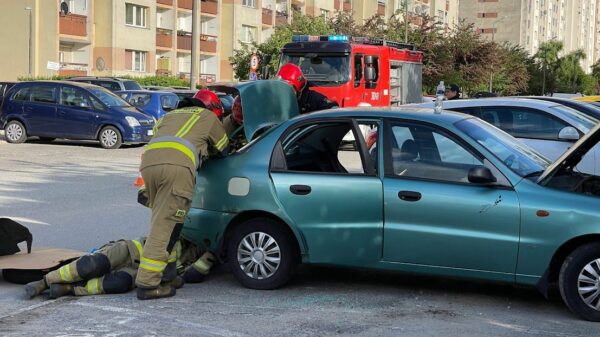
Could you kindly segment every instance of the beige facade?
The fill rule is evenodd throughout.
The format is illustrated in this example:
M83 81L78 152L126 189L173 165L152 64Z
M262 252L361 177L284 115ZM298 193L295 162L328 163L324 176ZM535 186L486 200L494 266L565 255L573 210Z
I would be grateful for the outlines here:
M581 64L586 72L590 72L593 64L600 56L598 49L598 0L508 0L504 1L490 0L460 0L460 17L474 24L482 36L499 41L507 41L521 46L532 55L536 53L541 43L551 40L556 40L564 42L564 52L567 53L581 48L586 54L586 58Z
M2 0L0 19L6 26L16 28L0 30L0 37L12 42L0 45L0 53L4 55L4 61L0 68L0 80L12 80L29 74L29 14L32 18L31 76L72 75L116 76L170 75L189 78L192 65L192 12L193 0ZM196 46L199 57L196 61L200 84L234 80L232 68L227 59L244 44L249 44L253 41L263 42L271 36L276 26L290 22L294 10L306 15L332 17L342 10L351 13L358 23L377 14L388 18L398 11L404 11L404 0L202 0L196 19L200 29L199 40ZM431 15L449 26L457 21L458 0L408 0L408 15L413 22L419 15ZM48 69L48 62L60 63L59 71ZM63 1L69 9L67 13L60 12Z

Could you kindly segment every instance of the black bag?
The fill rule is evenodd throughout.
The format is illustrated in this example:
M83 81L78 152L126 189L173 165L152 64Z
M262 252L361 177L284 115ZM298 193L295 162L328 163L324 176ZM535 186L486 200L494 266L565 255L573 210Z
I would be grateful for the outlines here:
M0 256L7 255L11 255L21 251L18 246L18 243L25 241L27 242L27 247L28 253L31 253L32 239L32 233L24 226L8 218L0 218Z

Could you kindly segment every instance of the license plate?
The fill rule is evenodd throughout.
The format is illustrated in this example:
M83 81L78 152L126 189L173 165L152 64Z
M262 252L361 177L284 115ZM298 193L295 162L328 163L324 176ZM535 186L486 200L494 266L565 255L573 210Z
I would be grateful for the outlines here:
M153 134L153 130L147 130L147 134L148 136L152 136Z

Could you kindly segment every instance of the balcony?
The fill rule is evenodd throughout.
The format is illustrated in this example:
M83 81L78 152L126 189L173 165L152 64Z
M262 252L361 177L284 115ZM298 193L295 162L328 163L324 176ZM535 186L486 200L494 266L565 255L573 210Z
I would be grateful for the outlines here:
M60 34L70 35L75 36L87 37L87 17L83 15L74 14L70 14L64 15L60 14L59 25L59 30Z
M177 38L177 49L191 51L192 37L191 35L178 35Z
M212 74L206 74L200 73L199 76L199 80L201 85L206 85L211 84L216 82L216 75Z
M381 3L378 3L377 10L377 15L384 16L385 16L386 5Z
M172 37L171 33L167 31L157 30L156 37L156 45L157 47L166 48L172 48Z
M177 0L177 7L179 8L192 10L193 4L193 0Z
M280 26L285 25L288 23L288 14L285 12L281 12L277 11L276 14L276 26Z
M217 53L217 36L207 35L201 35L200 38L200 50L201 52L212 53Z
M342 8L341 3L342 0L334 0L334 9L338 11Z
M162 57L157 59L156 70L157 77L158 76L167 76L171 75L171 59L167 57Z
M218 1L214 0L202 0L201 3L201 13L215 15L219 14L218 13Z
M161 5L172 6L174 0L157 0L157 4Z
M58 75L63 76L86 76L88 73L88 64L82 63L76 63L62 62L60 65L60 70L58 71Z
M273 26L273 10L265 8L263 8L262 11L262 23L265 25Z

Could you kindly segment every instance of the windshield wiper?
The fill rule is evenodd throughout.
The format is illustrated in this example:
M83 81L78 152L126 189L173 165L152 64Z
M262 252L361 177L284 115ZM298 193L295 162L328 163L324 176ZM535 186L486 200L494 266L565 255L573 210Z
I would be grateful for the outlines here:
M522 177L525 178L530 178L535 176L540 175L546 171L544 170L538 170L540 171L535 171L527 174L524 176Z

